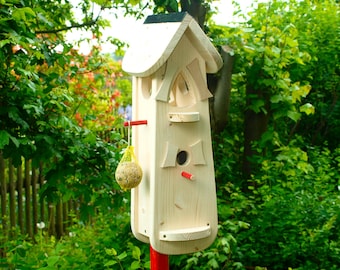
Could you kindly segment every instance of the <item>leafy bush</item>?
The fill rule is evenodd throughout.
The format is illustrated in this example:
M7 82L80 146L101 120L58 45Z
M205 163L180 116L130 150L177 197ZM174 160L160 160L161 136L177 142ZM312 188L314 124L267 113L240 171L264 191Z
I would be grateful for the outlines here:
M308 148L304 151L293 144L277 149L271 158L261 162L261 172L253 178L257 186L249 186L250 192L246 194L249 206L242 214L250 224L250 228L237 236L238 245L242 251L240 259L244 265L259 265L269 267L273 269L286 269L290 267L297 269L337 269L340 264L340 237L337 229L340 225L340 201L339 148L332 153L326 148Z
M218 191L219 230L217 239L211 247L206 250L192 254L172 258L172 269L302 269L337 269L340 264L340 236L337 229L340 225L340 148L331 152L327 147L298 147L305 144L301 139L293 140L287 147L280 144L264 156L257 156L259 171L249 182L248 190L244 190L242 182L235 171L238 162L242 157L237 157L237 151L226 151L238 145L238 140L231 140L229 134L225 133L218 139L219 143L214 145L218 150L218 158L215 163L219 186Z
M64 237L58 241L53 237L48 236L42 228L35 238L35 244L28 240L23 236L6 243L7 258L2 259L0 266L9 269L115 269L150 269L149 255L149 246L136 241L130 232L129 219L129 215L127 211L128 201L126 199L124 204L118 213L116 211L109 211L104 214L100 214L94 223L86 225L80 222L70 228L69 235Z

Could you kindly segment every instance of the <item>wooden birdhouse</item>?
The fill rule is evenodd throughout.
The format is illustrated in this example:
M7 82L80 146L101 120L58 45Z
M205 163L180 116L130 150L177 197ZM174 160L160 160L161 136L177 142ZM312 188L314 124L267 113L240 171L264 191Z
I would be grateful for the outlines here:
M193 18L188 13L149 15L142 26L135 41L128 50L123 60L123 69L133 76L133 105L132 120L145 120L146 125L132 126L132 140L137 158L143 171L143 178L139 186L132 190L131 215L131 227L136 238L150 244L157 251L164 254L181 254L194 252L208 247L215 239L217 232L217 213L214 168L211 141L208 97L212 96L207 87L206 73L216 73L222 65L222 59L210 41Z

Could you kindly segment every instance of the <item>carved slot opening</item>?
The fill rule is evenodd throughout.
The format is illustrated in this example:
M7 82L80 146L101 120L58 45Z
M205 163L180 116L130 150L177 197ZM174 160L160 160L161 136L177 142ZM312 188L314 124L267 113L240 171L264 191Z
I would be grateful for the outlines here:
M143 97L147 99L150 98L150 97L152 93L152 78L149 76L150 77L140 78L141 82L140 81L141 85L141 86Z

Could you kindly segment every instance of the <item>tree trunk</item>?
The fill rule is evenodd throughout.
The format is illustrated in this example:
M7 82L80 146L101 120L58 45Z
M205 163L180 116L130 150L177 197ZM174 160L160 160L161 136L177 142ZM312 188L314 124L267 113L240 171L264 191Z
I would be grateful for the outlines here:
M222 68L217 75L213 74L208 76L208 87L213 94L213 98L210 103L210 110L212 130L217 133L218 133L224 130L227 124L228 120L228 114L230 105L231 83L232 72L234 60L234 56L230 55L231 48L227 46L223 46L220 52L224 63Z
M229 109L231 86L231 80L234 57L229 53L232 51L231 48L225 45L226 46L222 46L220 51L224 64L218 75L213 74L208 76L208 86L209 90L214 94L214 98L210 100L210 111L212 127L212 130L217 133L221 132L225 128L227 124L228 113ZM203 30L206 17L207 8L201 3L204 1L198 0L189 1L187 0L181 0L181 10L189 13L198 23Z
M244 122L244 146L243 169L243 174L245 179L249 179L254 170L257 166L251 160L255 153L252 147L253 142L259 140L263 134L263 133L267 131L268 124L269 114L261 111L257 113L250 108L249 107L251 103L251 97L256 95L260 99L264 99L266 105L268 103L262 90L255 90L252 85L246 85L246 98L247 96L246 104L246 108ZM267 113L268 109L266 107ZM268 107L268 105L264 106Z
M180 1L181 5L181 8L183 12L188 12L198 23L203 30L207 10L205 6L203 5L202 4L203 1L199 0L190 0L192 1L186 0L182 0Z

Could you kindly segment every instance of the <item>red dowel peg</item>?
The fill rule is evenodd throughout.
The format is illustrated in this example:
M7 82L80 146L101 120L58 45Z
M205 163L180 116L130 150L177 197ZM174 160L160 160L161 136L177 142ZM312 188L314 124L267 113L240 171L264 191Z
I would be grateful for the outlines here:
M147 120L137 120L135 121L128 121L124 122L124 126L126 127L128 126L143 125L147 125Z
M189 180L195 180L195 179L194 175L191 174L187 172L183 171L182 170L181 174L183 177Z

